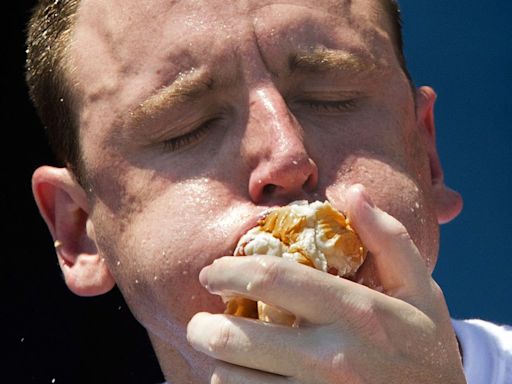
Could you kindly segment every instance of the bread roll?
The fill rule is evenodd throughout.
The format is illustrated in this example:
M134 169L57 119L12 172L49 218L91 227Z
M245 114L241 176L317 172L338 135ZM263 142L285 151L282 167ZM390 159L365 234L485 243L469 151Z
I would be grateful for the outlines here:
M241 237L234 252L235 256L270 255L286 258L340 277L348 277L354 274L363 263L367 252L356 233L351 226L348 219L328 202L317 201L312 203L298 202L271 210L260 219L257 226L251 229ZM274 306L240 297L235 297L227 301L226 313L238 316L256 318L268 322L294 326L298 325L298 321L293 314Z

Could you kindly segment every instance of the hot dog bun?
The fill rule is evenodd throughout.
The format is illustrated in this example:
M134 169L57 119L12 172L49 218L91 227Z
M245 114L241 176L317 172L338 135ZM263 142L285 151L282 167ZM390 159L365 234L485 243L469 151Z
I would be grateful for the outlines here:
M298 202L271 210L260 219L257 226L251 229L241 237L234 252L235 256L266 255L271 255L293 260L302 264L342 277L347 277L353 275L363 263L367 252L345 215L338 211L328 202L317 201L312 203ZM297 325L297 320L293 314L262 302L257 303L249 299L235 297L227 301L226 313L238 316L257 318L267 322L289 325Z

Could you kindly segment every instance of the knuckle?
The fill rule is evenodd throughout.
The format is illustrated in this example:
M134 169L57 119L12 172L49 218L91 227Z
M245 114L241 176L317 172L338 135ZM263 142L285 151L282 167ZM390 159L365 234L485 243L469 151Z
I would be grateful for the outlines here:
M333 325L329 325L309 331L307 335L307 344L309 348L305 349L301 359L301 363L305 375L310 378L315 377L315 383L332 383L343 382L348 368L347 363L347 353L351 353L347 349L347 345L343 342L344 338L338 327Z
M218 355L226 351L231 343L233 338L233 331L230 323L226 320L223 320L218 326L211 334L209 338L208 345L208 350L216 355Z
M398 240L405 243L409 243L412 242L412 239L409 233L406 229L407 228L403 227L400 223L400 228L397 228L393 235Z
M308 363L308 372L314 372L315 382L328 383L336 383L355 382L348 379L353 378L351 365L346 353L338 350L324 354L317 356L315 360L310 360Z
M263 259L260 263L260 267L256 275L254 280L253 287L256 290L265 289L269 287L274 286L276 282L279 277L279 271L278 264L275 262Z
M350 360L345 353L337 353L330 359L329 363L329 370L330 374L328 378L329 382L340 382L340 378L344 382L356 383L356 376L354 373L353 364L350 363Z

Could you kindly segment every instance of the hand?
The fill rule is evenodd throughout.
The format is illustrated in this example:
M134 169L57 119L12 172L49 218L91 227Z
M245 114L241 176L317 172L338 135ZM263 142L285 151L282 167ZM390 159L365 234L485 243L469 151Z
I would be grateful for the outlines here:
M347 200L352 222L374 259L383 288L383 293L341 278L283 259L269 256L227 257L217 260L201 272L200 281L212 293L224 296L238 295L272 304L290 311L301 319L299 328L288 327L220 314L197 313L188 324L188 340L194 348L216 359L218 363L212 371L211 383L401 383L430 384L465 383L458 347L441 290L431 277L420 254L402 224L373 205L360 185L350 189Z

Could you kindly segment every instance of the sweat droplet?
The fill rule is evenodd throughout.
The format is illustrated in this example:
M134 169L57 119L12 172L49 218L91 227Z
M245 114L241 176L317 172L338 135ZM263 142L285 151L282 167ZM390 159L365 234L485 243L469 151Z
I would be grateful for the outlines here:
M252 283L250 282L246 285L246 289L248 292L251 291L252 287Z

